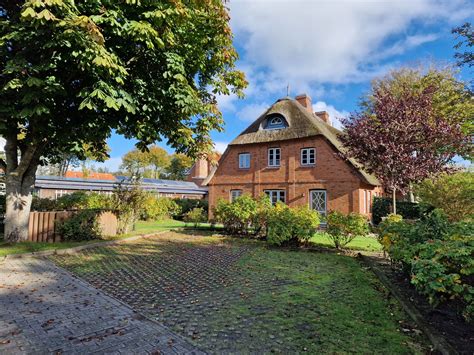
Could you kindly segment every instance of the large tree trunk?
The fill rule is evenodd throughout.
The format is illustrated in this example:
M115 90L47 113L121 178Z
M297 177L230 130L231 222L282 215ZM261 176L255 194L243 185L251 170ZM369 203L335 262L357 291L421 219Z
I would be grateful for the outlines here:
M5 152L6 161L2 160L0 162L6 174L6 207L4 240L12 242L24 241L28 239L28 223L36 172L38 167L41 150L40 144L32 144L19 148L16 132L15 130L6 137Z
M6 182L6 204L5 227L5 240L12 242L24 241L28 240L28 228L29 216L32 199L32 191L34 183L34 174L32 179L30 175L23 178L16 176L8 176Z
M392 191L392 209L393 209L392 213L395 214L397 213L396 204L396 188L393 188Z

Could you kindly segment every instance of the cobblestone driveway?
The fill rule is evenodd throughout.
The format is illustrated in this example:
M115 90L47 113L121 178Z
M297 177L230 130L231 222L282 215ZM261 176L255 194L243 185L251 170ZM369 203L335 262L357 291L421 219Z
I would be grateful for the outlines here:
M129 307L78 279L46 260L40 259L27 258L8 260L0 264L0 354L34 353L53 353L57 354L76 353L125 353L182 354L199 353L189 342L181 338L160 324L151 321L136 313Z

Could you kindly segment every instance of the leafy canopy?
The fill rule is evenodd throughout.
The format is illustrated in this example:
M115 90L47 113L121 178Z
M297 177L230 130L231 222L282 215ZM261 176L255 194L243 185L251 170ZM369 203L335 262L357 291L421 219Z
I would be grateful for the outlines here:
M228 13L221 0L173 1L131 0L120 1L104 0L76 1L68 0L31 0L23 2L8 2L0 7L0 135L6 137L12 151L19 148L25 165L38 163L42 158L51 161L65 152L80 156L85 154L85 143L96 152L106 152L105 140L113 129L127 137L136 137L142 149L157 140L167 139L169 146L192 155L211 149L210 130L221 129L223 121L216 102L217 95L234 93L240 96L246 84L243 73L235 70L236 52L233 47ZM12 157L9 169L17 168L17 157Z
M343 121L345 132L340 138L347 150L347 155L356 159L371 173L375 174L386 188L390 190L406 191L411 183L419 182L428 177L450 169L449 165L456 155L470 156L472 152L469 135L463 129L461 121L455 112L448 112L447 108L437 102L437 96L443 94L443 87L433 85L422 87L414 86L412 81L401 81L395 78L390 80L376 82L368 99L362 105L362 109Z

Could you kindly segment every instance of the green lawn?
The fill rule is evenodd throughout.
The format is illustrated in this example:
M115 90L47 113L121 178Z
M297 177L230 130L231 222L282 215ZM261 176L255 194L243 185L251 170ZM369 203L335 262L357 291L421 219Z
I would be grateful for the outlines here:
M101 240L94 240L78 242L44 243L46 242L31 242L9 243L5 242L0 239L0 257L12 254L17 254L53 250L65 249L82 245L100 242ZM112 237L107 237L102 240L107 241L123 239L132 235L145 234L184 227L185 223L183 222L169 219L171 220L153 221L139 221L136 225L135 230L128 234Z
M337 254L269 248L265 242L215 236L210 233L193 231L180 233L172 232L115 246L90 249L74 255L56 255L52 260L91 283L127 303L133 308L153 318L193 341L203 350L213 353L336 353L373 353L396 354L424 353L427 349L424 339L417 336L399 305L384 288L369 269L364 268L355 258Z
M382 251L382 246L375 237L357 237L348 244L345 248L353 250L374 251ZM310 242L316 245L327 247L334 247L334 245L327 234L323 232L319 232L314 235L314 237L310 239Z

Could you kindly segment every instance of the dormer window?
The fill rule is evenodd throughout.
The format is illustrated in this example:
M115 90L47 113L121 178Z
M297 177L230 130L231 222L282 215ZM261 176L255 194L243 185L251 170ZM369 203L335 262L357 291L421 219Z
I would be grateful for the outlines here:
M286 128L288 125L284 117L280 115L275 114L273 115L269 115L267 118L266 123L264 128L267 129L279 129Z

